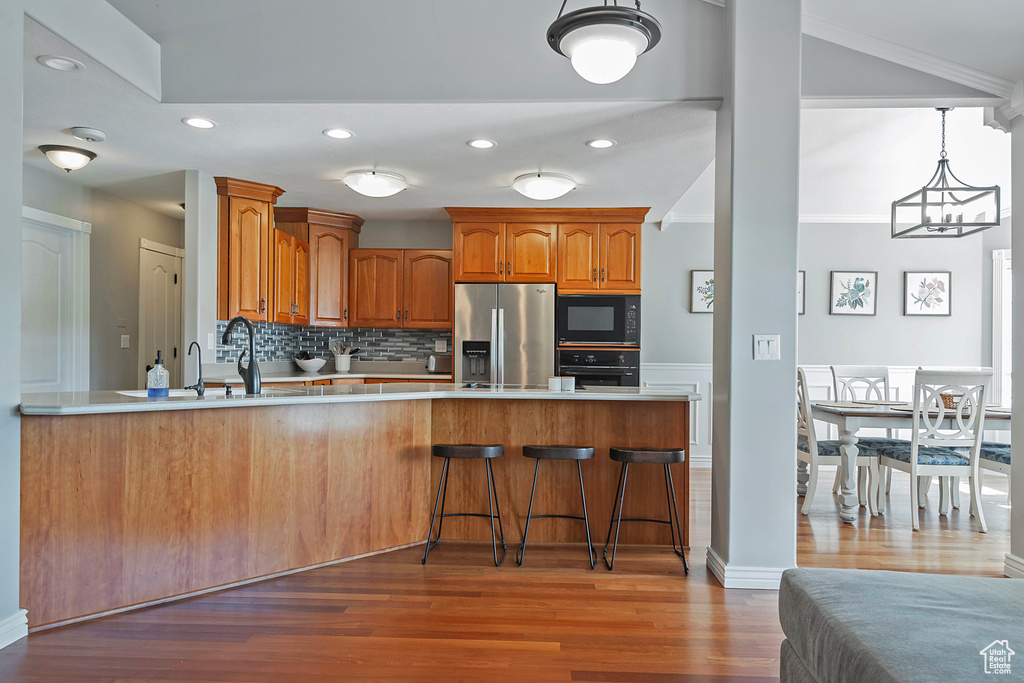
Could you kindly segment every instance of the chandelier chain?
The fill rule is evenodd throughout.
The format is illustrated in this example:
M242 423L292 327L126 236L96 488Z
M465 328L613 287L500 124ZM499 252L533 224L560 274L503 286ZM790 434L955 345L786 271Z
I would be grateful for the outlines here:
M948 156L945 148L946 127L945 129L946 111L942 109L941 116L941 147L940 158L944 159Z

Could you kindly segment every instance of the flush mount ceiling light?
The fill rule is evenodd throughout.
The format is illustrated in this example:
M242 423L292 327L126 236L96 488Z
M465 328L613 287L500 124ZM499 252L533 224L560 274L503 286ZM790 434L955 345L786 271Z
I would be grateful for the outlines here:
M522 195L535 200L549 200L561 197L576 187L575 181L567 175L552 173L530 173L516 177L511 186Z
M467 141L467 145L468 145L476 149L489 149L495 147L496 143L493 141L485 139L475 139Z
M1000 190L998 186L974 187L960 181L951 171L945 148L945 114L951 108L938 108L942 118L942 145L937 168L931 179L921 189L893 202L891 224L893 238L928 237L963 237L1000 224Z
M187 117L182 119L182 122L191 127L202 129L213 129L217 124L211 120L199 117Z
M389 197L407 188L406 179L401 175L389 172L370 170L357 170L344 175L343 182L353 190L363 195L371 197Z
M85 65L80 61L67 57L55 55L41 55L36 58L36 61L44 66L58 71L71 72L78 71L86 69Z
M592 148L599 149L606 149L612 147L617 144L616 141L608 139L594 139L587 142L586 141L586 145Z
M63 169L69 172L83 168L98 155L88 150L74 147L59 145L42 145L38 149L45 154L49 161L58 167Z
M326 129L322 132L325 136L336 139L347 139L353 137L353 133L347 130L338 128L333 128L329 129Z
M567 1L563 1L558 17L548 28L547 41L551 48L570 59L573 67L580 76L593 83L605 84L617 81L630 72L639 56L652 48L659 42L661 35L661 24L652 16L640 10L640 1L636 1L636 9L609 4L581 9L562 15Z

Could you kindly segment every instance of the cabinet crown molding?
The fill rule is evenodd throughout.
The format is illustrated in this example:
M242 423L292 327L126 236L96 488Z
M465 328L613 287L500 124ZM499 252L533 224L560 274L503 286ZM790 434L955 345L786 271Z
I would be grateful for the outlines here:
M226 177L214 177L218 195L239 197L276 204L277 198L286 191L276 186L241 179Z
M357 233L361 231L361 227L365 220L357 215L305 207L274 207L275 221L286 222L307 223L352 230Z
M453 222L494 222L575 223L585 222L602 223L642 223L651 207L581 208L506 208L484 207L445 207Z

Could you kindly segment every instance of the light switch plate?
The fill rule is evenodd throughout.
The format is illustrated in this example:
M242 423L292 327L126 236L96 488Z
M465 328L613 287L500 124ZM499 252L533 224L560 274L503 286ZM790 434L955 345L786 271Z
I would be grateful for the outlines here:
M434 348L435 352L443 353L447 351L447 339L436 339L434 344Z
M126 326L126 322L125 318L119 317L117 319L117 325L115 325L119 328L125 328Z
M753 360L780 360L780 339L781 335L777 334L755 334L753 337Z
M120 349L126 349L130 348L130 335L120 335Z

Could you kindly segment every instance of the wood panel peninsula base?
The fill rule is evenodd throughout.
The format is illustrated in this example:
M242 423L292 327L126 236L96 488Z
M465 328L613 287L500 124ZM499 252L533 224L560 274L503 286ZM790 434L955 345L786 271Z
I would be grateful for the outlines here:
M619 470L606 453L610 445L689 447L689 401L678 397L605 400L483 396L479 398L454 390L401 391L401 385L377 385L388 388L330 387L281 405L249 405L245 401L271 403L269 399L209 401L205 406L115 411L109 404L90 414L24 414L22 420L21 594L32 630L423 542L442 461L430 456L431 443L466 441L504 443L505 455L494 463L503 522L510 549L521 540L535 461L520 455L524 443L594 445L598 456L583 465L592 533L596 545L603 545ZM580 514L575 463L544 462L534 512L542 514ZM476 462L452 463L447 511L486 511L484 468ZM635 467L630 472L626 516L665 516L661 468ZM581 542L586 538L581 521L552 519L532 523L530 541ZM454 518L445 522L443 540L490 540L490 526L484 519ZM669 543L669 531L664 525L623 524L619 543ZM688 544L688 462L674 474ZM481 554L481 568L489 562L488 552Z

